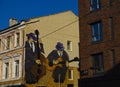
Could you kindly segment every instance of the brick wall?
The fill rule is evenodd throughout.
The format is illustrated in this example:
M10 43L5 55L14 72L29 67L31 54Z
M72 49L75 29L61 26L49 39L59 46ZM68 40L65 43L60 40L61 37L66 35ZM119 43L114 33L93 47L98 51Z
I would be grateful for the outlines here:
M93 75L93 71L89 69L92 65L92 60L91 56L92 54L101 53L102 51L104 58L104 72L108 71L111 67L112 69L112 55L111 50L114 50L115 54L115 64L119 63L120 61L120 39L119 41L120 35L120 8L120 1L118 0L111 0L114 1L110 4L109 0L101 0L101 8L93 12L90 12L89 7L90 9L90 0L84 0L86 1L80 0L79 1L79 16L80 34L80 46L81 66L80 66L82 71L83 70L88 69L88 76L83 76L86 77L92 77ZM92 41L92 32L90 24L98 21L101 21L102 23L102 27L103 37L102 41L93 44ZM111 29L110 24L111 19L109 18L112 18L112 27ZM111 35L112 33L113 35L113 36ZM112 29L112 32L111 30Z

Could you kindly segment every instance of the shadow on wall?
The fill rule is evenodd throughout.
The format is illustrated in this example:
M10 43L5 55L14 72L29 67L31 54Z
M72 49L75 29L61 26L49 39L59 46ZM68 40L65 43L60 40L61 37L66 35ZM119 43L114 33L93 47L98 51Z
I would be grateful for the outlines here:
M113 67L115 68L113 68L104 74L104 76L99 77L89 78L79 79L79 87L120 87L120 63L115 66Z
M25 85L13 85L11 86L5 86L8 87L25 87Z

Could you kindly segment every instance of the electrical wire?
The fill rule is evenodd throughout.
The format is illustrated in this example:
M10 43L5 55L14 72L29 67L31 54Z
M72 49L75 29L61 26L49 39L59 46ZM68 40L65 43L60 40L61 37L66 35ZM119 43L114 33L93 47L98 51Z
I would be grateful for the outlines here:
M42 38L44 38L54 33L59 31L60 30L61 30L70 25L78 21L78 20L79 19L75 20L72 22L68 24L57 29L41 37Z

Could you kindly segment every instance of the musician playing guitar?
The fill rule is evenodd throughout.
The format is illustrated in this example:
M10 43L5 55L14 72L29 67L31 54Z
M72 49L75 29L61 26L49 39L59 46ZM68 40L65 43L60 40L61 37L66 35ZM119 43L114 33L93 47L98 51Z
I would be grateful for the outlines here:
M57 64L55 67L54 71L53 69L53 75L52 75L54 79L54 82L58 83L59 81L59 75L60 77L60 82L63 83L65 79L67 70L67 67L65 63L59 64L56 63L61 62L67 62L69 59L69 57L67 53L64 49L64 47L62 43L60 42L58 42L56 46L56 49L54 50L50 53L49 53L48 57L47 57L49 62L49 66L52 66L53 64Z
M37 56L41 54L39 53L44 53L44 50L43 45L41 42L38 48L37 42L37 38L34 33L30 33L26 35L28 39L25 44L25 75L26 83L31 84L33 84L37 82L38 81L37 74L40 74L41 72L41 70L35 67L38 67L38 65L41 66L41 62L42 64L41 60L36 58L37 57L39 57Z

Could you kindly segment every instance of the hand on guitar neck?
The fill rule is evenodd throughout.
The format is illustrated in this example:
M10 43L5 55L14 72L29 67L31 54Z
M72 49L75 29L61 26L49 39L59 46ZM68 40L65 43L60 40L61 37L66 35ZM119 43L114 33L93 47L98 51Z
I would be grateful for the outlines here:
M36 62L39 66L41 63L42 62L38 59L37 58Z

